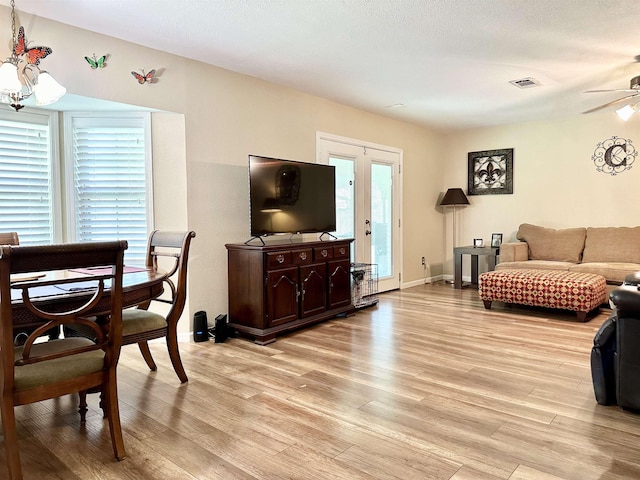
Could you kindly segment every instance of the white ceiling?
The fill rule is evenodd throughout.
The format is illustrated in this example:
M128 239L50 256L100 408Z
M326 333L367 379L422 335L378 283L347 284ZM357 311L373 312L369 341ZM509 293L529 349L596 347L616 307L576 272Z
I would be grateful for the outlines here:
M372 112L443 130L570 116L625 95L612 93L582 93L587 89L628 88L630 78L640 74L640 64L634 61L640 50L640 5L637 0L55 0L16 0L16 9L250 75ZM533 77L542 85L521 90L508 82L525 77ZM8 5L10 0L0 0L0 4ZM36 40L47 45L44 37Z

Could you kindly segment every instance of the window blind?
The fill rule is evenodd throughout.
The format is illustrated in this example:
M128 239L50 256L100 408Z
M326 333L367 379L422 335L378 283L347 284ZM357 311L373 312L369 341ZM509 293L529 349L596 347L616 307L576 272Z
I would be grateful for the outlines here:
M129 264L144 264L147 245L147 204L145 126L143 118L120 119L75 117L72 123L74 183L75 233L76 241L100 241L118 239L128 240L129 246L125 253L125 261Z
M18 120L10 120L0 119L0 231L18 231L20 244L46 244L53 242L53 197L51 181L52 177L50 160L49 129L47 118L22 113Z

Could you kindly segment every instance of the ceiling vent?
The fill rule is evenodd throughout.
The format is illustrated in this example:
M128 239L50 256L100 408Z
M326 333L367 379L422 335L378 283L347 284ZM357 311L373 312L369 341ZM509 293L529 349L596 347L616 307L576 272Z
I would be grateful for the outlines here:
M508 83L510 83L520 88L528 88L540 85L539 81L531 77L527 77L521 79L513 80Z

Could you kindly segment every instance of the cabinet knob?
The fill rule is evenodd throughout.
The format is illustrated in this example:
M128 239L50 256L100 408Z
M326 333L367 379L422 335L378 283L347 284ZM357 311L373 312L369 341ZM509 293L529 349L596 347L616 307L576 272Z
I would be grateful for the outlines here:
M277 262L281 264L284 263L285 259L284 255L282 254L278 254L276 258Z
M299 258L304 261L305 260L307 259L307 255L306 252L302 252L299 254Z
M339 249L339 253L342 255L344 255L346 251L344 247L342 247Z
M323 257L327 257L328 253L326 249L323 249L321 252L321 256Z

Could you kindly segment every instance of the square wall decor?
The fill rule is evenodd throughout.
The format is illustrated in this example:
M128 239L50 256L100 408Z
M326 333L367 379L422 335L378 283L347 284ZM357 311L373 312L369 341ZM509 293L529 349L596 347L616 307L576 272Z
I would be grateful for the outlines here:
M492 150L468 153L468 195L513 194L513 148L507 149Z

